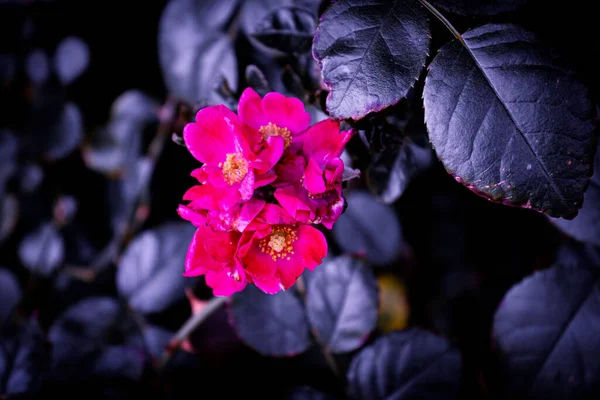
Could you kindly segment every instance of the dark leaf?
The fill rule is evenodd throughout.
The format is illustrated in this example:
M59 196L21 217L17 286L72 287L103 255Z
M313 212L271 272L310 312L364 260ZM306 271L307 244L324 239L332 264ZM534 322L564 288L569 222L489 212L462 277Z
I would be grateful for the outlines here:
M37 85L43 85L47 80L50 74L50 68L48 58L46 54L43 50L37 49L27 55L25 62L25 69L28 77L31 82Z
M441 8L447 11L462 15L477 16L488 16L515 10L522 5L526 4L529 0L429 0L433 5Z
M81 75L88 67L90 60L90 53L87 45L79 37L70 36L63 39L58 45L54 57L54 69L58 77L63 84L67 85L71 83Z
M13 79L16 69L16 64L17 64L15 56L8 54L0 54L0 83L4 83L8 82Z
M8 194L0 198L0 243L2 243L13 231L17 225L19 217L20 209L19 202L16 195Z
M230 38L217 29L228 20L238 1L228 1L213 0L209 1L191 0L171 0L164 9L159 23L158 44L159 58L164 80L170 94L193 102L204 99L220 103L215 91L223 76L231 87L235 92L238 82L237 61Z
M372 163L369 167L367 173L368 180L371 191L377 196L380 201L386 204L391 204L401 197L407 187L414 177L426 169L432 166L435 160L434 155L430 148L423 148L405 139L399 150L386 149L376 155Z
M560 263L548 270L537 272L512 288L505 296L494 317L493 337L507 370L510 398L537 399L573 399L596 398L600 393L600 282L597 270L592 270L582 257Z
M331 89L327 99L327 109L332 117L341 119L350 118L357 120L371 112L378 111L396 103L406 95L419 76L428 55L430 39L428 13L417 0L362 0L358 1L338 0L329 7L321 18L313 43L313 54L319 62L324 81Z
M159 108L158 102L143 92L138 90L127 90L114 100L111 106L111 118L114 119L124 118L133 120L140 123L145 123L155 121L157 120L157 112Z
M14 308L20 303L22 293L20 285L12 272L4 268L0 268L0 328L4 326L6 322L12 313Z
M19 257L23 265L33 273L43 276L49 276L61 265L64 260L65 254L64 239L54 223L48 222L42 224L36 229L24 237L19 247L18 252Z
M38 391L48 366L48 353L44 341L43 334L37 322L33 319L18 327L13 327L8 331L4 331L0 339L0 393L10 397L20 395L34 395Z
M310 50L317 23L317 16L312 12L301 8L293 7L283 7L275 10L267 15L256 25L253 36L262 43L267 46L288 53L302 53Z
M364 400L373 400L392 399L396 400L413 399L444 400L457 398L462 366L460 353L449 344L444 338L416 328L395 332L379 338L375 343L365 348L353 359L347 375L352 398Z
M378 265L389 263L395 260L401 250L402 242L402 232L400 224L394 210L389 206L381 203L370 193L362 191L349 192L346 197L347 209L339 218L333 228L333 235L336 241L345 253L363 254L368 261Z
M117 273L117 286L119 293L127 299L133 310L146 314L163 311L177 301L185 297L184 289L187 281L192 281L183 276L185 258L188 246L195 231L195 227L186 222L172 222L142 233L129 244L120 261Z
M140 379L143 373L144 363L144 354L138 350L134 348L123 346L107 346L99 355L94 364L91 372L93 376L99 376L107 378L120 378L124 377L132 380L136 380Z
M333 397L309 387L304 386L296 389L285 398L291 400L332 400Z
M336 353L343 353L352 351L362 346L376 325L378 314L378 292L377 283L371 269L367 267L364 263L349 256L341 256L324 263L316 268L311 275L310 283L307 288L306 311L309 322L321 344L329 351Z
M143 332L143 336L145 347L151 356L155 359L159 359L164 352L165 352L170 341L173 337L175 333L171 331L158 326L152 325L145 325Z
M267 92L271 91L267 80L263 72L255 65L251 64L246 67L245 74L245 78L247 83L249 87L253 88L258 93L263 97Z
M21 171L20 176L20 190L25 193L31 193L38 189L44 178L44 172L42 168L38 165L33 163L24 166Z
M233 295L231 301L229 312L232 324L243 341L261 354L269 356L294 356L307 350L311 343L305 311L300 299L296 297L292 291L283 291L273 295L262 292L253 285L248 285L244 290Z
M67 102L64 106L60 117L55 126L53 126L51 132L46 132L47 138L44 142L43 152L45 156L54 159L59 159L68 155L77 148L83 136L83 119L79 108L73 103Z
M569 72L559 66L550 50L540 46L533 35L514 25L485 25L467 32L463 36L464 46L456 40L444 46L433 61L425 83L424 96L425 116L432 144L448 172L471 190L493 201L537 210L554 217L573 218L578 212L591 171L595 146L593 117L595 112L586 90Z
M19 148L19 141L17 136L9 130L0 130L0 193L4 193L6 184L16 170L16 160Z
M548 218L563 231L577 240L600 246L600 152L597 148L594 169L594 174L591 179L589 186L584 196L583 205L578 214L574 219L571 220Z

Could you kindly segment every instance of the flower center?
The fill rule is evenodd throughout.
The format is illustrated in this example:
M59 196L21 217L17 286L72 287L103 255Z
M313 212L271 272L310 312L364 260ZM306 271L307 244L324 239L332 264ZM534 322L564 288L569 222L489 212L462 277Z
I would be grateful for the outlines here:
M284 142L284 148L288 148L292 141L292 136L290 132L287 128L283 127L279 127L269 121L268 125L262 126L259 129L259 131L262 135L263 141L273 136L279 136L283 138Z
M226 155L226 160L224 163L220 163L219 166L222 167L222 171L225 181L230 185L242 181L248 172L248 161L243 157L241 153L230 153Z
M297 239L297 232L293 227L286 225L274 225L272 229L272 233L268 236L260 240L258 244L261 252L268 254L275 261L278 259L283 259L290 260L292 255L294 254L293 248L293 244Z

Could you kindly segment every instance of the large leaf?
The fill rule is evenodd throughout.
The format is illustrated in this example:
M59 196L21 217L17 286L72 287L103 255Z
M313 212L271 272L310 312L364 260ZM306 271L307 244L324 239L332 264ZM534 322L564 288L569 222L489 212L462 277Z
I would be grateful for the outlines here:
M395 260L399 254L402 244L402 230L397 216L391 207L378 201L373 195L365 191L350 192L346 197L347 206L346 210L339 218L333 228L333 236L344 252L364 255L369 262L377 265L389 263Z
M406 95L419 76L428 55L430 39L427 11L415 0L338 0L330 6L322 17L317 29L313 45L313 54L319 62L324 81L331 90L327 99L327 109L333 118L350 118L357 120L372 112L380 110L394 104Z
M537 272L512 288L505 296L494 317L493 337L507 369L510 398L535 399L572 399L595 398L600 394L600 282L597 269L591 270L582 257L575 263L571 260L541 272Z
M527 3L529 0L429 0L433 5L454 13L472 16L487 16L516 10L520 6Z
M61 264L64 260L65 256L65 246L63 238L61 234L54 223L47 222L42 224L36 229L25 236L19 246L18 253L20 259L24 266L32 272L42 276L50 276Z
M21 326L5 330L0 338L0 393L8 398L17 398L21 395L33 396L37 394L48 366L48 352L44 342L43 332L37 322L33 319L27 321Z
M184 222L172 222L142 233L129 244L120 261L117 273L117 286L119 293L127 299L132 309L142 313L151 313L163 311L177 301L185 297L184 289L186 282L192 280L183 276L185 258L188 245L195 231L194 226Z
M236 91L238 77L237 62L230 37L218 30L227 22L238 1L226 0L171 0L164 9L159 23L158 42L159 59L165 83L170 94L183 98L193 103L199 100L210 100L217 101L214 91L222 76L226 78L230 87Z
M311 275L308 287L306 301L306 311L309 322L320 342L327 350L336 353L348 352L359 348L366 340L376 325L378 314L378 297L377 282L370 268L362 262L347 256L342 256L328 261L317 267Z
M21 288L14 274L5 268L0 268L0 328L4 325L21 299Z
M425 83L424 96L425 116L432 144L448 172L473 191L493 201L534 209L555 217L573 218L580 207L591 170L595 146L593 117L595 113L584 86L568 71L559 66L551 51L541 46L533 35L514 25L485 25L463 34L463 43L456 40L444 46L433 61Z
M263 355L274 356L294 356L307 350L311 343L305 311L300 299L296 297L292 291L283 291L273 295L262 292L253 285L249 285L242 291L237 293L232 296L229 310L232 323L242 340Z
M600 246L600 155L600 144L596 152L594 174L590 180L590 184L584 196L583 205L578 214L574 219L570 220L549 218L549 219L567 234L580 241Z
M305 9L294 7L284 7L275 10L266 16L256 27L253 36L265 45L282 51L288 53L299 53L308 51L311 47L317 23L317 16L313 13Z
M395 332L380 338L373 344L365 348L353 359L347 375L352 398L364 400L379 400L388 399L398 400L413 399L444 400L457 398L461 373L461 357L459 351L451 347L449 343L444 338L416 328Z

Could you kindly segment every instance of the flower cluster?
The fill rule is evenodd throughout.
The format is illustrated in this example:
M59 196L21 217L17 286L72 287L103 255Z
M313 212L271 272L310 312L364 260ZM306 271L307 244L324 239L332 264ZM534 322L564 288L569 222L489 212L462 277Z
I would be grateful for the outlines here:
M265 292L273 294L291 287L306 268L311 270L321 263L327 252L327 244L323 233L312 225L321 224L330 230L343 210L342 177L344 166L340 156L351 135L351 131L340 131L340 123L327 119L310 126L310 115L300 100L274 92L268 93L262 98L252 89L248 87L239 99L238 115L223 105L212 106L201 109L196 116L196 121L186 125L183 134L187 148L195 158L204 165L190 173L200 184L188 189L183 198L188 204L179 206L179 215L197 227L186 257L185 276L205 275L206 283L213 288L214 295L229 295L241 290L250 282Z

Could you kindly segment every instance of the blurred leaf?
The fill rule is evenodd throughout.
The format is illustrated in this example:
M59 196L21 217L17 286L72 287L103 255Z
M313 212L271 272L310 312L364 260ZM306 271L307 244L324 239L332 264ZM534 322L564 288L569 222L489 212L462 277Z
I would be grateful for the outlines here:
M184 288L189 279L183 276L185 258L188 246L195 231L195 227L188 222L177 222L167 223L157 228L142 233L129 244L120 261L117 273L117 287L120 295L127 299L132 309L143 314L161 312L185 296Z
M362 262L347 256L341 256L326 262L319 266L313 271L307 288L306 305L307 318L317 337L326 350L336 353L345 353L356 349L363 345L376 325L378 313L378 296L377 283L371 270Z
M377 277L379 291L379 316L377 326L382 332L387 333L394 331L401 330L407 327L410 313L410 306L407 297L406 289L403 283L395 275L389 274L385 274Z
M0 132L0 194L4 193L6 184L16 170L17 165L16 164L19 147L19 141L17 136L13 133L11 131L2 129Z
M582 207L577 215L573 220L559 219L548 217L551 222L555 224L563 231L577 240L600 246L600 144L596 151L594 170L594 174L591 178L588 188L584 195L584 199Z
M324 393L317 391L317 390L307 386L303 386L294 390L292 393L285 397L288 400L333 400L334 397Z
M86 43L78 37L70 36L63 39L58 45L54 57L54 69L61 82L65 85L72 83L76 79L86 70L90 62L90 52Z
M156 325L146 324L143 331L143 337L145 348L149 352L150 356L157 360L161 357L167 348L167 346L174 335L176 333L174 332Z
M573 218L577 215L591 172L596 143L596 112L589 92L573 72L565 68L553 49L546 47L536 35L514 24L487 24L465 32L460 40L454 40L441 48L430 65L423 92L425 118L431 143L448 173L473 192L491 201L539 211L553 217Z
M214 102L221 102L215 91L223 76L233 90L237 90L238 82L237 62L231 39L224 33L218 30L229 18L238 2L229 0L224 1L218 0L203 1L197 0L171 0L164 9L160 19L158 37L158 53L164 81L168 90L171 95L180 97L192 103L204 99Z
M21 300L22 292L19 283L13 273L9 270L4 268L0 268L0 328L4 326L14 309L19 303Z
M50 68L48 58L44 51L40 49L36 49L27 55L25 62L25 69L28 77L30 81L37 85L43 85L47 80L50 74Z
M259 95L264 96L267 92L271 91L267 80L263 72L255 65L251 64L246 67L245 74L245 78L247 83L249 87L253 88Z
M333 228L333 235L336 241L345 253L363 254L369 262L378 265L389 263L395 260L398 255L402 245L402 235L400 223L393 209L389 206L381 203L370 193L362 191L354 191L346 195L347 209L339 218Z
M68 155L77 148L83 136L83 119L79 108L74 103L66 102L61 112L60 117L54 126L46 127L51 130L38 134L46 137L41 141L42 145L42 151L45 156L51 159L59 159Z
M72 220L77 212L78 204L76 198L72 196L68 195L62 195L57 198L55 203L53 212L54 220L59 226L63 226Z
M453 348L444 338L416 328L392 333L381 337L371 345L363 349L352 361L347 375L352 399L375 400L392 399L397 400L412 399L445 400L457 398L461 376L462 365L460 352Z
M494 316L493 337L507 372L509 398L518 399L578 399L598 397L600 385L600 283L597 266L592 266L582 257L576 257L570 260L559 260L559 264L547 270L537 272L513 287L505 296Z
M9 54L0 54L0 83L4 83L8 82L13 79L16 69L16 56Z
M36 320L32 319L25 322L22 326L14 327L7 331L5 330L0 337L0 393L4 395L9 399L16 398L20 395L35 396L41 385L44 375L48 368L48 353L44 342L43 333Z
M514 11L519 7L527 3L529 0L431 0L432 4L447 11L458 14L472 16L489 16L507 12Z
M304 308L299 298L296 297L292 291L283 291L273 295L267 294L261 291L253 285L248 285L244 290L233 295L229 311L233 325L242 340L261 354L269 356L294 356L307 350L311 344L310 336Z
M24 266L32 272L41 276L49 276L61 265L64 260L65 255L64 240L56 225L50 222L46 222L24 237L19 246L18 253L20 259Z
M114 100L111 106L111 119L117 119L122 118L132 120L140 123L149 122L157 120L157 116L159 108L158 102L140 90L131 89L124 92Z
M266 15L256 26L253 35L258 40L267 46L288 53L302 53L310 50L317 23L317 16L312 12L301 8L293 7L283 7L275 10Z
M16 226L19 218L20 208L18 200L15 195L10 194L2 197L0 195L0 244L12 233Z
M24 166L21 171L20 176L20 190L25 193L31 193L37 190L42 182L44 178L44 172L42 168L37 164L30 163Z
M53 346L52 355L52 370L54 379L65 380L87 379L92 376L110 377L123 377L131 379L137 379L141 377L142 366L145 361L141 352L128 348L125 352L122 347L118 347L131 329L131 321L126 318L126 312L115 299L108 297L88 297L69 307L50 327L48 337Z
M391 149L385 149L381 152L375 155L374 159L368 169L367 174L369 186L371 190L378 198L382 202L386 204L391 204L400 198L414 177L415 177L424 170L432 166L435 161L434 153L431 148L423 148L405 139L402 144L399 150Z
M327 109L332 117L342 119L351 118L357 121L370 113L378 111L396 103L407 94L418 78L424 66L428 55L430 42L430 31L427 10L416 0L375 1L365 0L356 1L344 0L337 0L328 8L320 19L313 43L313 53L322 71L324 81L331 90L327 98Z

